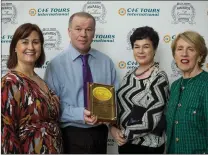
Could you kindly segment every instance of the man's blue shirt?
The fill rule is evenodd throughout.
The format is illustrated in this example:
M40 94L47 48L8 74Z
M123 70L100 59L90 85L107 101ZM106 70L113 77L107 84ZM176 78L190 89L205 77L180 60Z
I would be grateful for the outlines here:
M61 127L72 126L87 128L92 126L90 125L84 124L84 114L83 116L84 107L83 81L82 66L82 61L80 57L80 53L70 44L67 48L52 60L49 63L46 70L44 78L49 87L59 96L61 105L60 106L61 111L60 116ZM93 82L103 84L114 85L117 90L118 86L118 80L113 62L109 57L102 53L92 48L88 51L89 55L88 63L90 67L93 79Z

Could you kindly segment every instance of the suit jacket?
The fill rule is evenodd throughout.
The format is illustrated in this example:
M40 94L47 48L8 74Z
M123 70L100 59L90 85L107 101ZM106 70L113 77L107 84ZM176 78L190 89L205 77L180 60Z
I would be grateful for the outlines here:
M171 87L169 102L168 102L166 115L167 125L167 153L175 154L181 154L208 153L208 73L204 71L196 76L192 78L188 79L187 84L184 90L181 90L181 84L183 79L181 78L174 82Z

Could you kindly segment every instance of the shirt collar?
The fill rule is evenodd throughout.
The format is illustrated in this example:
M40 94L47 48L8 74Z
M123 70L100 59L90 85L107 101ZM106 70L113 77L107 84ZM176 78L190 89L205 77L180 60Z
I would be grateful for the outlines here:
M71 51L71 57L73 61L75 60L81 55L79 51L73 47L71 43L70 42L69 49L70 53ZM87 53L90 55L95 58L96 58L96 51L92 48L89 49L91 50Z

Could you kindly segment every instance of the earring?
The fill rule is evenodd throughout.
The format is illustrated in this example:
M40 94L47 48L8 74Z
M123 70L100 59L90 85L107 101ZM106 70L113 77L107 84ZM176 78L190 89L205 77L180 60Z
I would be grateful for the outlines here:
M198 61L198 63L200 63L202 59L201 57Z
M178 66L176 62L175 61L175 65L178 69Z

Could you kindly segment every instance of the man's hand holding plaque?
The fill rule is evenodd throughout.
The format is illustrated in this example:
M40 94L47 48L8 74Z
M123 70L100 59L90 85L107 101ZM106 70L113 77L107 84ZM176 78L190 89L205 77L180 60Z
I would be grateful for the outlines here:
M115 94L115 90L114 86L95 83L88 83L87 90L88 103L87 108L91 113L92 116L96 116L99 123L100 122L115 122L117 118L116 113Z
M85 123L90 125L94 125L98 123L97 120L97 116L91 115L91 112L86 109L84 109L84 119Z

